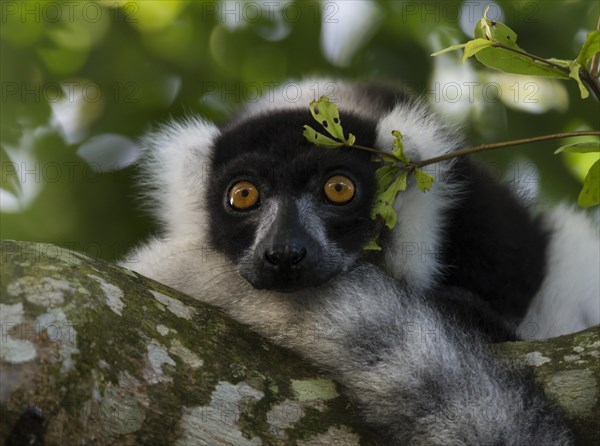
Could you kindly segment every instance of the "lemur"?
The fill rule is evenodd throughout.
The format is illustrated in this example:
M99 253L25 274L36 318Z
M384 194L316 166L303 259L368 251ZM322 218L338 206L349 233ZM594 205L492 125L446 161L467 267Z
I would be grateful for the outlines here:
M412 180L395 202L399 223L390 231L370 217L377 185L370 153L346 147L328 149L314 145L302 136L302 126L313 121L307 104L315 97L310 80L298 84L302 97L291 103L280 94L249 105L220 128L198 116L168 123L145 137L142 187L163 232L132 252L130 268L217 307L278 343L301 354L337 379L361 408L364 419L388 437L390 444L431 445L571 445L574 440L559 410L547 400L520 365L502 364L490 354L488 343L523 338L545 338L579 330L599 322L599 241L597 228L581 213L563 206L541 212L522 202L508 186L490 179L479 165L465 157L437 163L433 188L423 194ZM381 86L336 81L332 101L338 105L344 129L353 133L362 145L392 150L391 130L403 133L404 153L416 160L451 153L464 145L461 134L437 118L422 101ZM272 322L312 327L319 325L336 328L326 342L315 342L308 338L283 336L265 328ZM383 252L366 255L361 248L378 232ZM475 408L468 417L449 416L464 407Z

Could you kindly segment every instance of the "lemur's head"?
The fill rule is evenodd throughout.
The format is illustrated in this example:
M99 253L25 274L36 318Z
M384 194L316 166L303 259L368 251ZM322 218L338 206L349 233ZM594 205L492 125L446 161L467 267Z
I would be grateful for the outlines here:
M370 217L376 186L374 174L378 164L371 162L369 153L354 149L328 149L310 144L302 134L304 125L314 122L308 110L287 110L252 117L225 128L214 143L206 201L210 212L208 224L211 244L236 264L244 278L257 288L291 291L321 284L354 264L362 248L374 232L374 222ZM377 124L344 111L344 130L354 134L362 144L374 146Z

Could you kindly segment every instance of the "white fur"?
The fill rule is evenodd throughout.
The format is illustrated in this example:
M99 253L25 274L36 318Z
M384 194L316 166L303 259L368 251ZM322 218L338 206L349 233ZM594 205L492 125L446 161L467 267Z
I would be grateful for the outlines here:
M163 223L163 228L169 236L180 238L194 237L198 230L198 224L204 225L204 214L201 193L204 189L208 173L208 157L212 148L212 142L219 132L215 125L199 118L188 118L180 122L174 121L145 136L143 142L146 152L142 164L142 174L139 181L144 188L145 201L151 208L156 218Z
M275 197L263 200L262 205L261 220L258 225L257 228L254 241L251 247L245 252L244 257L245 263L251 264L259 245L268 234L277 217L279 206L278 198Z
M290 80L280 85L270 94L265 95L260 101L246 105L240 117L244 119L278 110L295 109L303 109L308 110L308 106L311 101L317 100L322 96L327 96L331 102L335 103L340 110L347 110L370 119L381 115L382 111L381 106L367 97L357 85L338 79L310 78L299 80ZM343 123L343 113L341 113L342 125Z
M385 250L386 267L394 276L422 289L432 287L442 270L440 259L445 227L444 214L454 203L460 194L460 186L448 182L448 171L453 161L446 161L424 168L425 172L433 176L436 181L431 189L424 193L417 187L414 177L409 178L407 190L401 193L395 204L398 222L393 231L391 246ZM399 104L378 123L376 147L387 150L392 150L392 130L398 130L403 136L402 140L405 154L411 160L425 159L446 154L460 148L462 141L459 135L449 129L427 110L424 104L418 102Z
M600 244L599 229L581 211L565 205L561 205L547 212L544 218L551 235L548 249L546 274L542 284L519 328L520 335L527 338L542 339L557 336L581 330L593 325L600 323Z

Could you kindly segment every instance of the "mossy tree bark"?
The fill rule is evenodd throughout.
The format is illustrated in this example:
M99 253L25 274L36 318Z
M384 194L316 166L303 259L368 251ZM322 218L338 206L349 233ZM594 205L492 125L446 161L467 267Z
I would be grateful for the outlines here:
M296 356L272 344L215 309L135 273L52 245L4 241L1 248L0 316L2 331L0 346L0 443L10 445L133 444L180 445L366 445L383 444L373 432L360 424L356 411L343 395L343 389ZM526 360L550 396L562 406L583 444L598 444L600 357L600 327L547 341L503 344L496 347L500 357Z

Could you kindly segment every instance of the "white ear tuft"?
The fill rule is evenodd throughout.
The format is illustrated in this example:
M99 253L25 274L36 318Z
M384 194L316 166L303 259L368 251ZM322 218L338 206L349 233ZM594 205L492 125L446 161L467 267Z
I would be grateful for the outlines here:
M218 128L213 124L199 118L191 117L181 121L173 121L164 125L143 137L144 154L141 164L140 183L145 196L144 201L149 205L155 216L161 222L166 236L175 235L179 238L187 237L196 238L201 237L200 230L204 224L203 193L208 178L209 156L215 139L219 134Z
M421 192L416 185L414 178L409 179L407 190L401 193L396 201L395 206L399 220L392 233L390 246L385 250L385 258L387 269L396 277L420 289L428 288L434 285L442 270L441 248L445 230L445 213L455 203L461 192L461 185L450 183L448 172L454 161L446 161L424 167L423 170L434 177L436 181L429 192ZM421 102L417 101L400 102L396 107L380 120L377 129L377 147L391 151L393 141L392 130L399 130L403 136L404 153L412 160L422 160L452 152L460 148L462 144L462 137L455 129L447 126Z

